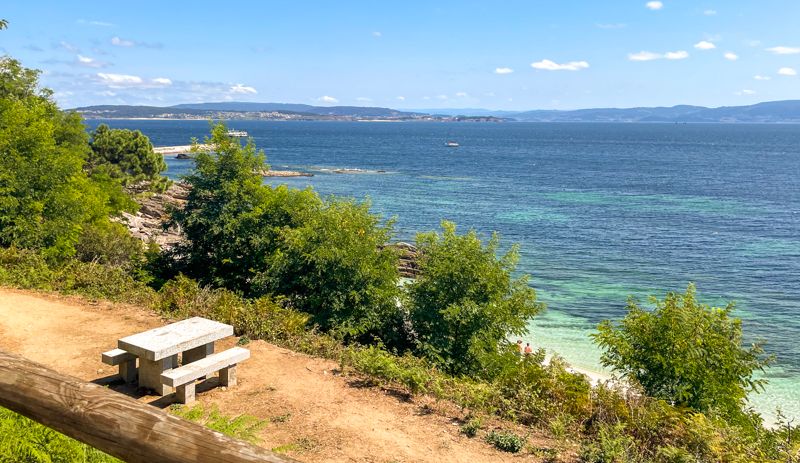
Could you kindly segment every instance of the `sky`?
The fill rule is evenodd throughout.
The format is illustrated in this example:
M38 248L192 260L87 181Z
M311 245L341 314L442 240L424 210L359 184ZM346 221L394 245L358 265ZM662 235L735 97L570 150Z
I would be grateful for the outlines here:
M8 29L0 32L0 52L20 60L25 66L42 70L42 84L53 89L58 103L67 108L100 104L138 104L160 106L191 102L244 101L391 107L401 109L480 108L507 110L693 105L714 106L743 105L766 101L800 98L800 0L648 0L403 1L322 1L152 2L6 1L0 8L0 17L8 20Z

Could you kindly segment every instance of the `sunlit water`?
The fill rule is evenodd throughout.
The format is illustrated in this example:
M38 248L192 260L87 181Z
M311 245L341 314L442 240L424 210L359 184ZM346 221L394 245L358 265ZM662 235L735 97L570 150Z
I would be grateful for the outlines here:
M600 371L599 353L587 336L601 319L623 317L627 295L640 297L684 290L688 282L695 282L702 301L718 305L734 299L749 340L762 340L778 360L767 375L771 385L751 401L768 419L779 405L787 415L800 418L800 183L800 125L536 124L274 122L240 121L229 126L248 131L274 168L310 171L315 177L270 180L298 187L312 186L321 193L370 198L375 211L397 218L397 239L411 240L417 231L435 229L443 218L454 221L463 229L474 228L485 235L496 229L506 243L521 244L520 271L531 274L540 300L548 304L548 312L531 323L530 342L561 354L576 367ZM209 132L207 121L107 121L111 126L141 129L157 145L180 145ZM192 163L168 158L170 176L185 173ZM333 168L358 168L374 173L334 174ZM445 140L458 140L459 148L444 147Z

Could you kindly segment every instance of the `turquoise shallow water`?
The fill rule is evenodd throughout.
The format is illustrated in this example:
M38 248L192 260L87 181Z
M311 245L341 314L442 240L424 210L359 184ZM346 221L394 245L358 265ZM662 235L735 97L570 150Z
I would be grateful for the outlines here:
M533 276L532 283L550 310L531 324L531 342L557 352L578 367L597 371L599 354L587 336L601 319L622 317L628 294L641 298L683 288L692 280L704 302L718 305L734 299L749 340L764 340L768 351L777 355L777 363L767 374L770 384L765 393L753 398L754 405L768 417L778 405L790 416L800 417L800 254L800 125L549 124L400 123L396 124L240 121L230 126L248 131L276 169L306 170L317 174L311 178L273 180L299 187L312 186L321 193L371 198L375 211L397 218L397 238L411 240L417 231L433 229L443 217L484 234L497 230L507 244L515 242L523 247L519 269ZM108 121L111 126L141 129L157 145L180 145L209 131L205 121ZM167 159L172 177L189 169L190 162ZM334 174L332 168L355 168L386 173ZM460 148L446 148L443 141L457 139Z

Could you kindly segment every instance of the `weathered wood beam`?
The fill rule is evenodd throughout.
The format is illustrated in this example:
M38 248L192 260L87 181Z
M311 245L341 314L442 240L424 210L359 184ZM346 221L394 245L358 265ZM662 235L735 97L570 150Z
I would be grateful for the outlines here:
M175 462L243 463L250 462L290 463L296 461L273 453L265 449L228 437L197 424L187 421L108 389L58 372L19 356L0 351L0 405L130 463Z

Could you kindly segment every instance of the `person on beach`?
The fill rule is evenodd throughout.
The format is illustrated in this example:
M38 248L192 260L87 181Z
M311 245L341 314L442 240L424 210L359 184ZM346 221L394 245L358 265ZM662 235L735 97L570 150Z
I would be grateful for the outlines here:
M526 345L524 349L524 353L526 356L532 354L532 348L530 345L530 343L526 343Z
M521 358L524 352L523 343L523 342L520 338L517 342L517 348L518 354Z

